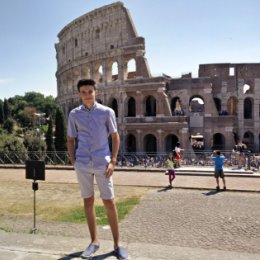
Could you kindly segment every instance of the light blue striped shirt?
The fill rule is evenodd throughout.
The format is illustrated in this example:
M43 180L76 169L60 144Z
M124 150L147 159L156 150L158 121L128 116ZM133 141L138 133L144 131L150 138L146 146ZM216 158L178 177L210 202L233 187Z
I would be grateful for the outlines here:
M75 137L77 142L76 149L76 162L81 162L86 164L91 163L94 168L104 165L110 162L111 158L111 153L109 148L108 137L111 133L117 132L117 128L115 115L114 111L110 108L99 103L95 102L93 106L90 110L83 105L81 105L70 112L68 120L68 129L67 133L69 137Z

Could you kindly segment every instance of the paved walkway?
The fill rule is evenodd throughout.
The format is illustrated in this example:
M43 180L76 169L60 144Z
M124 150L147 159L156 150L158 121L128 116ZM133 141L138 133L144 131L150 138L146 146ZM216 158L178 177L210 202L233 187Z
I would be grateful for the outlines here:
M192 168L188 169L183 168L181 172L177 175L174 183L175 188L171 190L166 189L167 179L163 172L115 171L114 176L115 185L148 186L152 188L146 193L141 202L120 225L123 242L129 251L131 259L142 260L164 259L183 260L209 259L213 260L222 259L260 260L260 250L259 246L260 236L260 176L252 173L230 172L231 176L227 176L227 186L229 191L216 193L213 189L215 185L215 181L211 174L211 169ZM18 259L25 260L48 260L55 259L60 260L79 259L80 251L86 246L87 238L75 237L35 235L0 231L0 260ZM46 182L76 183L74 171L64 170L46 170ZM100 234L102 238L100 251L94 259L116 259L111 252L112 245L110 230L102 229ZM25 174L23 169L0 169L0 180L23 179ZM85 232L81 230L75 229L75 232Z

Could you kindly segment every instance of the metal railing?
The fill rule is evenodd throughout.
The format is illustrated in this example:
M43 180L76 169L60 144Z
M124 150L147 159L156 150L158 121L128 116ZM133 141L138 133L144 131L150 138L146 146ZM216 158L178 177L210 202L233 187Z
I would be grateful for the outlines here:
M70 162L68 152L64 151L65 152L28 152L24 153L12 152L6 152L0 151L0 165L24 165L27 160L41 160L45 161L46 165L61 165L66 166L70 165ZM169 154L163 153L119 153L117 163L117 167L161 168L167 167L165 163ZM260 167L260 156L255 155L248 152L241 154L231 151L222 151L226 158L225 163L225 167L235 167L249 169L254 169L259 171ZM182 166L212 166L215 164L211 158L212 151L207 151L203 150L198 152L191 152L189 153L184 151L182 154L181 163Z

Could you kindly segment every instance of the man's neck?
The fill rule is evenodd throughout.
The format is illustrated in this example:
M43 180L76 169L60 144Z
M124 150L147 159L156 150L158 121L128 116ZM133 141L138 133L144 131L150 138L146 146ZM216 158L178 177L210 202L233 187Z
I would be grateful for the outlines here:
M92 103L84 103L84 106L89 110L92 108L95 102L90 102Z

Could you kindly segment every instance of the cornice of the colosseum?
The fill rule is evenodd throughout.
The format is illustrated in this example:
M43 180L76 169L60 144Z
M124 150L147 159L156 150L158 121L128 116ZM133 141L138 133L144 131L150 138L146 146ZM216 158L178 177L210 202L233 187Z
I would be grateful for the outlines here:
M124 8L124 4L121 2L120 1L98 8L75 19L64 27L59 33L58 36L59 40L60 39L69 31L80 25L87 21L91 20L96 17L99 16L104 17L106 12L113 9Z

